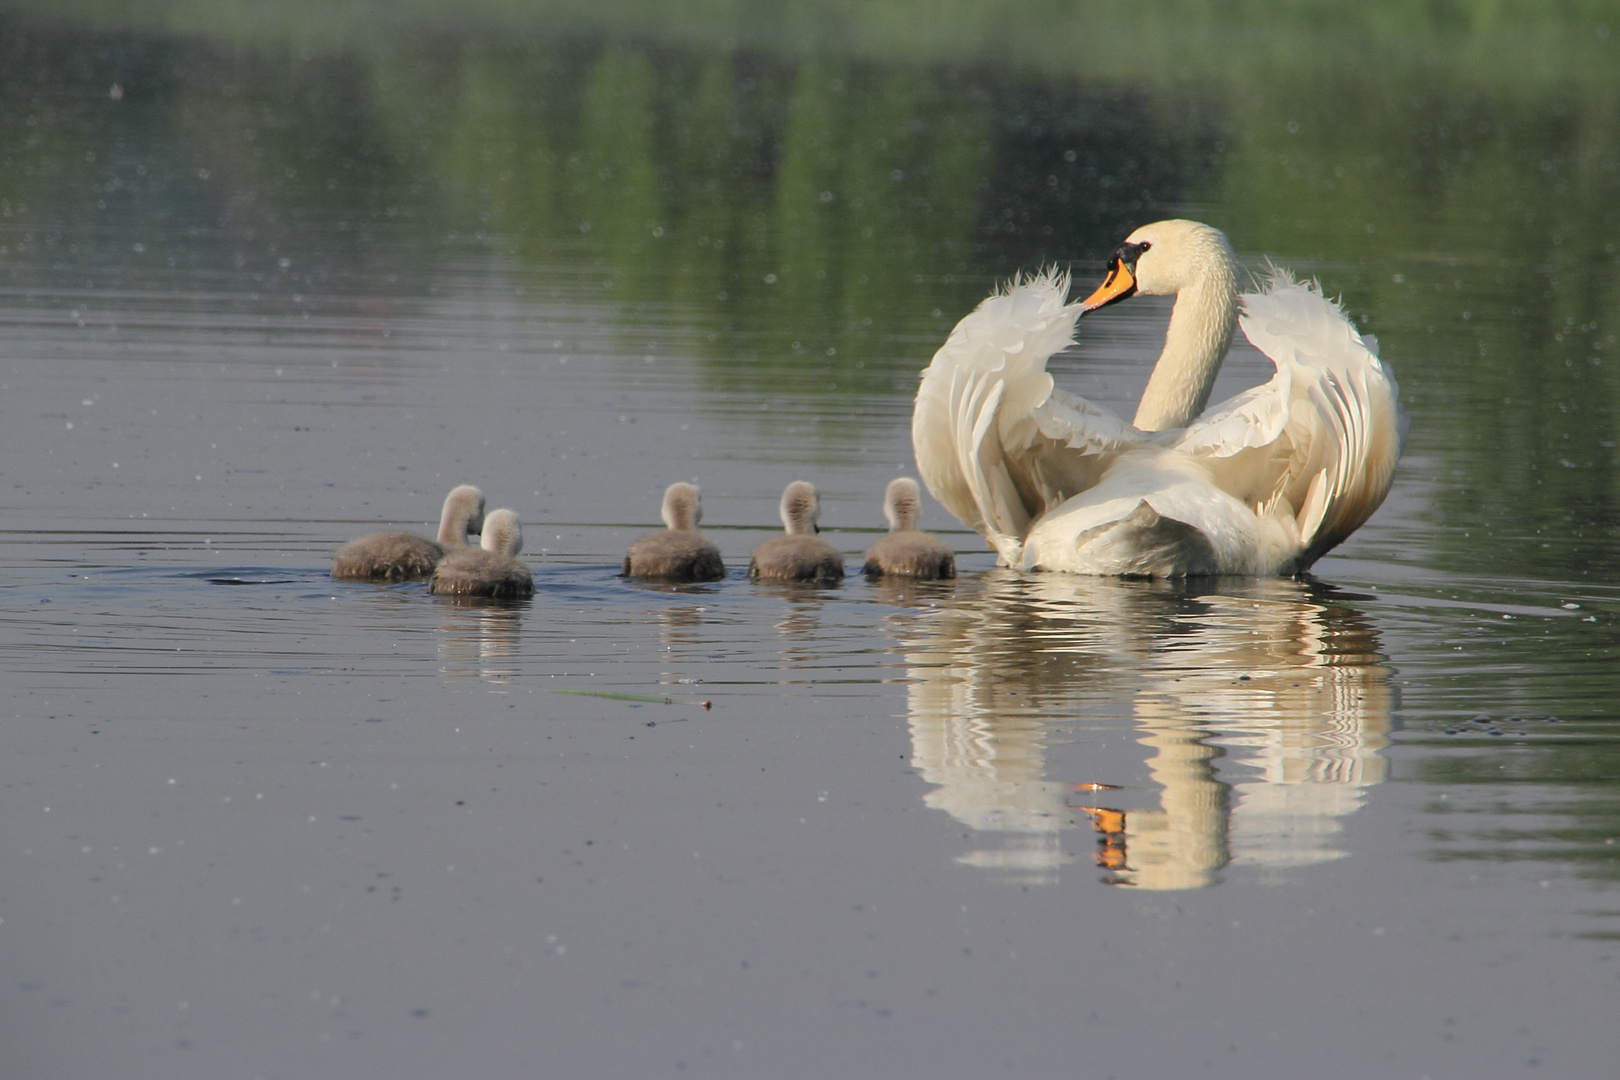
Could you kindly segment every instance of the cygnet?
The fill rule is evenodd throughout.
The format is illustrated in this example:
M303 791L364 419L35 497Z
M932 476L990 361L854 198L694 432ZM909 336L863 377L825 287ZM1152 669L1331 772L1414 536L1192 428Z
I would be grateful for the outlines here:
M948 579L956 576L953 552L945 543L932 535L917 530L921 509L920 487L913 479L902 477L889 482L885 493L884 512L890 527L890 533L872 545L866 552L864 570L869 577L892 576L922 579Z
M449 553L435 571L429 585L429 592L439 595L510 600L532 597L535 591L532 573L524 563L515 557L522 549L521 525L515 513L508 509L498 509L490 512L484 520L480 548L460 548Z
M331 567L331 578L347 580L406 581L429 577L449 551L464 548L468 534L478 534L483 527L485 496L476 486L462 485L452 489L443 504L437 542L402 530L378 532L347 542L337 554Z
M669 486L664 493L661 515L667 529L646 534L631 546L624 559L622 576L678 582L717 581L726 575L719 548L696 531L701 518L701 500L699 488L693 483L677 482Z
M749 577L759 580L833 582L845 577L842 554L818 537L819 497L813 485L803 481L794 481L787 486L781 498L780 514L787 534L764 541L754 549L749 566Z

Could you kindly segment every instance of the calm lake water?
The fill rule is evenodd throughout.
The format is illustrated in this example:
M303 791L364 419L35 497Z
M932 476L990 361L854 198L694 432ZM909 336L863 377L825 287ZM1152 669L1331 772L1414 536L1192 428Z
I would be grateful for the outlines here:
M1620 290L1620 83L1603 72L1508 84L1422 64L1144 86L981 63L906 63L593 34L411 28L324 49L0 15L0 1073L17 1077L1596 1076L1613 1067L1620 988ZM931 501L923 518L960 552L954 584L755 587L742 571L795 477L822 489L824 534L858 566L889 478L913 474L908 423L916 376L956 320L1002 278L1055 260L1088 284L1133 224L1180 214L1222 226L1251 266L1268 256L1320 279L1381 342L1413 422L1393 493L1371 522L1300 581L1126 582L1012 574ZM539 595L512 608L446 604L422 587L332 583L326 567L344 539L387 524L429 530L446 490L464 481L520 514ZM624 583L618 562L676 479L698 480L729 579L677 590ZM1053 365L1061 385L1129 414L1160 342L1167 307L1142 299L1085 320L1079 346ZM1227 362L1217 398L1267 378L1265 360L1245 346Z

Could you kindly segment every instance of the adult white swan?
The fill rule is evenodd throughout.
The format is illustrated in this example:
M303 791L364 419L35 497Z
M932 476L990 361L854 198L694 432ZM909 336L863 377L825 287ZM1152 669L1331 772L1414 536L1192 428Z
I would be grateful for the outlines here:
M923 374L913 413L913 443L920 474L940 503L987 539L1003 564L1026 569L1109 575L1172 577L1203 574L1283 575L1301 572L1367 520L1390 488L1406 427L1395 382L1378 358L1375 339L1359 334L1334 302L1275 267L1260 291L1238 296L1238 264L1223 233L1200 223L1174 219L1140 227L1115 252L1104 284L1083 302L1065 305L1069 277L1054 271L1009 285L960 321ZM1176 296L1164 346L1132 423L1055 386L1044 366L1052 355L1072 343L1077 317L1137 293ZM1203 412L1212 386L1239 321L1247 338L1277 366L1272 380Z

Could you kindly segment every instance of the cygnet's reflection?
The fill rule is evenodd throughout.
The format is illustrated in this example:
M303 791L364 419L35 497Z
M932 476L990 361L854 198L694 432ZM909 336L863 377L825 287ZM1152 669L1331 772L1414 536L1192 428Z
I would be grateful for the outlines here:
M995 571L961 581L935 614L901 621L901 645L911 682L907 699L915 767L935 787L924 801L998 841L957 858L1019 883L1052 881L1083 846L1077 826L1098 833L1095 858L1111 882L1153 889L1197 888L1214 883L1222 866L1247 863L1270 870L1336 858L1341 819L1360 806L1365 788L1382 780L1393 693L1374 629L1364 611L1330 599L1325 589L1291 582L1211 581L1174 585ZM1147 749L1145 787L1136 776L1047 777L1047 759L1054 730L1079 728L1101 739L1114 717Z
M438 644L441 674L453 678L479 678L500 688L508 685L518 672L519 637L524 608L518 606L444 602L445 616L440 625Z
M696 686L703 681L699 673L711 664L712 660L705 648L705 631L710 621L710 605L679 603L658 608L656 614L661 652L660 683L665 686L680 688Z
M757 595L776 598L782 602L780 613L773 625L779 640L778 650L784 669L812 669L827 666L828 661L821 622L821 614L829 589L825 586L799 582L787 583L764 582L753 585L753 590Z

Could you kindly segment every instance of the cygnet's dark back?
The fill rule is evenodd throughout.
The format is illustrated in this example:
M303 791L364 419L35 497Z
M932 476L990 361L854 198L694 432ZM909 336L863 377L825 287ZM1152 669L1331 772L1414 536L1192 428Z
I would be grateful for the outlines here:
M678 582L718 581L725 576L725 569L719 548L696 531L701 518L701 500L699 488L692 483L678 482L666 489L662 506L662 516L668 528L642 536L631 546L624 559L622 574L627 577Z
M351 541L341 548L334 559L329 576L339 580L403 581L423 579L431 575L446 553L446 548L433 541L405 531L389 531L370 534Z
M934 536L917 530L921 507L920 491L915 481L902 477L890 482L885 494L884 509L892 531L872 545L866 552L864 570L869 577L890 576L923 579L948 579L956 576L953 553L947 545Z
M485 502L483 492L470 485L461 485L451 491L443 504L437 541L403 531L387 531L370 534L348 542L339 550L332 565L331 577L342 580L402 581L428 578L449 551L465 547L465 536L482 530Z
M939 539L927 533L913 531L889 534L872 545L866 552L864 571L869 577L889 576L925 579L950 579L956 576L953 551Z
M434 573L428 590L436 595L511 600L532 597L535 591L531 570L516 555L522 548L521 528L515 514L508 509L491 511L484 522L481 546L477 548L461 548L447 554Z
M819 498L813 485L803 481L794 481L784 491L779 509L787 534L764 541L753 550L749 570L749 577L760 580L828 582L840 580L845 576L842 554L816 535L819 512Z

